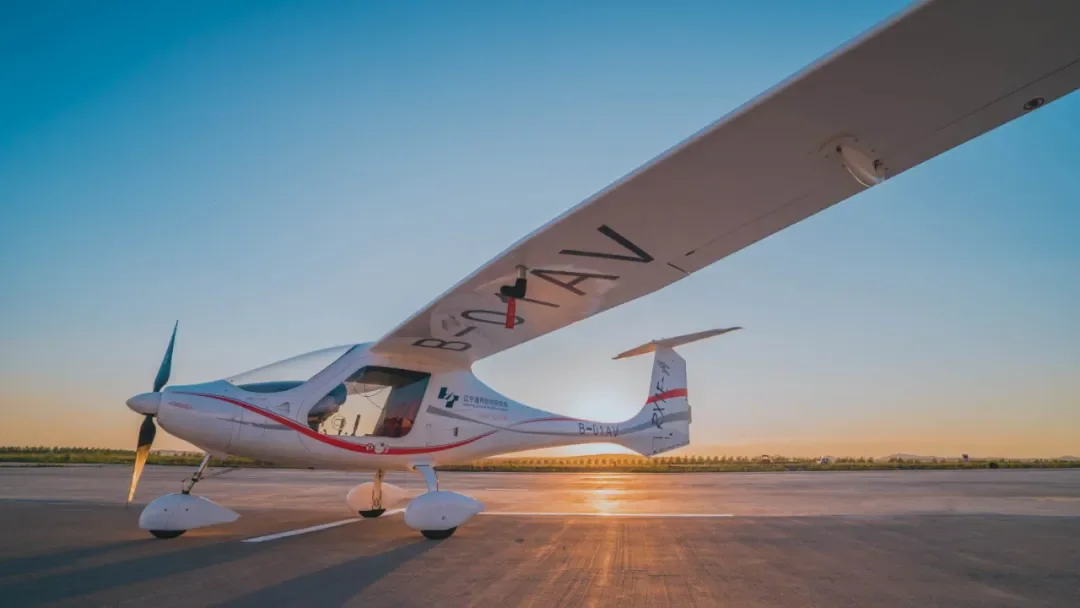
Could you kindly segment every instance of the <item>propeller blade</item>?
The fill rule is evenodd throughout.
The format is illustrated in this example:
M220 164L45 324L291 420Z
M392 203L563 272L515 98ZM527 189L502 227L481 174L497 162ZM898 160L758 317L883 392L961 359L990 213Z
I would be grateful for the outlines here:
M174 326L170 341L156 377L154 381L154 385L153 392L159 392L168 382L171 372L171 368L173 352L178 324L178 320Z
M128 505L133 500L139 480L146 462L154 439L156 435L156 427L152 415L146 415L139 431L136 455L131 483L127 500Z

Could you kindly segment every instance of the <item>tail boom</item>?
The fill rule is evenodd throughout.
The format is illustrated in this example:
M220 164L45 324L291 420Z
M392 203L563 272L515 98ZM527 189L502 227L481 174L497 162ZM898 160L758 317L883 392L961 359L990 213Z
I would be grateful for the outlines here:
M463 412L450 410L445 407L428 406L427 413L487 429L462 443L462 447L447 455L446 463L486 457L503 453L591 443L615 443L648 457L689 445L692 413L688 398L686 362L673 348L687 343L739 329L729 328L652 341L616 357L622 358L650 352L654 354L649 390L641 410L630 419L622 422L602 422L562 416L516 403L516 421L500 424L490 420L476 419Z

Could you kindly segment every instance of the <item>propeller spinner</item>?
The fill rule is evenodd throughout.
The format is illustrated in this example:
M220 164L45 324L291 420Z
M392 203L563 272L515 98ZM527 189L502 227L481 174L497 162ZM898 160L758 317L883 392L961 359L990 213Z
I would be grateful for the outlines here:
M170 377L173 352L178 325L178 321L174 327L167 349L154 381L153 392L136 395L127 401L128 408L145 416L139 431L133 473L127 500L129 504L133 500L137 486L154 440L157 431L154 418L157 414L161 399L161 390L167 383Z

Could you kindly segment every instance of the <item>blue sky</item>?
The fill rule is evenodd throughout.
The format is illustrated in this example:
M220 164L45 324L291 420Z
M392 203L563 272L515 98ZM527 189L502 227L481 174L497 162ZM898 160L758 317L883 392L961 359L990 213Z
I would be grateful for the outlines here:
M898 10L905 2L284 3L239 2L178 4L53 2L5 6L0 24L0 345L0 442L128 446L140 421L122 402L150 386L174 319L180 319L173 382L209 380L322 346L374 339L521 236ZM1080 189L1074 174L1080 155L1080 97L1073 94L768 239L654 295L481 363L475 371L500 391L554 411L617 420L635 412L646 392L648 361L610 361L611 355L652 338L731 324L745 325L745 332L687 347L697 445L774 445L789 452L974 451L1050 455L1080 450Z

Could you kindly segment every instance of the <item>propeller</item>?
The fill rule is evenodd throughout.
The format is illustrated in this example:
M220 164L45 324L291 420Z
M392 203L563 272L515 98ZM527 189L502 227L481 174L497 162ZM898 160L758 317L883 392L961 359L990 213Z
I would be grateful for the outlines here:
M139 431L133 472L127 500L128 505L133 500L137 486L154 440L157 430L154 420L161 400L161 389L168 383L171 372L172 358L178 324L178 320L175 325L166 351L154 381L152 392L139 394L127 401L127 405L136 412L144 415L144 419Z
M175 321L174 328L167 349L154 381L153 392L159 392L167 383L171 374L171 367L176 334L178 326L178 321Z

